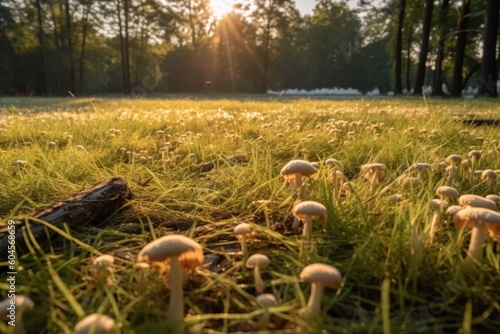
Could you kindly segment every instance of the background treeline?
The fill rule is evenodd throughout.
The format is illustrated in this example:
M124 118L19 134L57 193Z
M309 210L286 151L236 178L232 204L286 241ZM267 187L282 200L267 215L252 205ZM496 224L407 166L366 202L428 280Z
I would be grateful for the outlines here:
M338 87L353 88L366 92L378 87L382 93L392 91L396 94L410 92L420 95L423 86L431 87L434 95L460 96L466 86L475 86L481 96L497 96L496 85L499 67L498 32L499 0L397 0L361 1L356 11L343 2L328 0L318 0L312 15L301 15L293 0L242 0L223 18L215 18L208 0L0 0L0 95L82 95L107 93L144 94L156 92L230 92L255 93L290 88L309 89Z

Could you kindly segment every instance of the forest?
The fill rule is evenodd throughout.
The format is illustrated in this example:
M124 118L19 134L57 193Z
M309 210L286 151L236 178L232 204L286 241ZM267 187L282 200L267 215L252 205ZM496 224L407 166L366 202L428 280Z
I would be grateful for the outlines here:
M280 91L284 89L353 88L365 93L377 88L383 93L422 95L423 89L435 96L459 97L471 86L476 96L497 97L497 83L499 68L499 0L360 0L355 8L342 1L318 0L311 15L302 15L293 0L238 0L224 15L216 16L217 0L0 0L0 95L45 96L84 96L106 94L119 94L139 96L158 93L264 93L269 90Z

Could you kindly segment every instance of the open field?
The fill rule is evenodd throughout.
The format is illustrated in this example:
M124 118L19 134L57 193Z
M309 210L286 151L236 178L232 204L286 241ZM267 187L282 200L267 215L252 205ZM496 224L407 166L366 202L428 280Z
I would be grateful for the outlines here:
M446 183L447 173L435 167L453 153L465 158L473 149L483 152L474 169L500 169L499 127L470 127L454 121L452 114L474 114L482 118L500 118L498 101L397 99L307 100L291 99L275 100L176 99L172 100L0 98L0 224L34 212L104 180L119 176L127 181L133 196L124 208L96 226L61 227L60 236L45 244L32 244L31 251L17 258L16 293L32 297L36 307L22 318L28 333L71 333L76 322L85 315L96 312L109 315L120 325L116 333L166 333L173 326L166 317L170 292L163 276L151 269L147 286L139 287L134 279L136 255L147 243L165 234L182 233L202 244L208 264L194 271L185 285L185 326L192 332L209 333L246 332L269 330L274 333L320 332L333 333L496 333L500 327L500 246L489 238L484 242L483 258L469 275L464 274L462 266L470 239L470 230L456 230L450 215L445 215L431 242L429 234L433 213L429 206L437 187ZM292 230L292 208L297 196L280 177L280 169L293 158L319 163L318 176L308 182L308 198L323 204L329 215L324 229L316 222L311 243L304 240L301 229ZM254 231L249 244L249 253L264 253L272 260L269 268L261 270L266 291L276 297L279 304L268 309L271 315L267 324L265 311L257 305L252 270L244 268L240 245L232 231L238 222L250 223ZM304 266L319 262L335 266L343 275L340 289L325 288L320 317L306 319L303 313L312 288L298 277ZM459 167L453 185L460 194L500 195L500 181L491 185L473 178L465 168ZM100 286L93 280L92 260L102 254L114 254L115 262L110 285ZM333 157L341 163L342 182L351 182L351 192L345 193L331 183L332 170L324 161ZM381 163L386 166L385 174L376 188L361 172L362 164ZM410 168L416 163L429 163L434 170L420 174ZM0 299L6 299L9 288L5 274L0 281ZM421 185L404 190L403 179L416 177ZM266 219L263 199L270 202ZM393 198L397 193L403 196L397 204ZM168 153L161 154L168 140ZM7 329L4 321L0 333Z

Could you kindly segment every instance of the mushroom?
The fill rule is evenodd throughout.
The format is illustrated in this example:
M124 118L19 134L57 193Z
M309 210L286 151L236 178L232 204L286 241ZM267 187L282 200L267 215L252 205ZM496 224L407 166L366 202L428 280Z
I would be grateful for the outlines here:
M382 179L385 173L386 168L385 165L378 163L371 164L366 164L361 166L361 171L364 175L365 178L371 181L370 192L370 197L374 196L378 184ZM370 200L367 204L367 209L370 210L374 202Z
M459 197L459 205L463 207L475 207L486 208L497 212L497 208L495 202L484 197L472 194L466 194Z
M292 186L292 190L299 189L299 200L306 200L307 196L306 191L303 186L303 177L313 177L317 174L317 170L308 162L304 160L292 160L284 166L281 170L280 175L283 177L284 181L290 183Z
M136 263L135 266L135 273L134 277L137 285L137 290L143 290L147 287L148 281L147 273L151 266L147 263Z
M459 193L455 188L447 186L441 186L436 189L436 195L440 197L441 200L444 200L445 198L452 199L457 198L459 195Z
M454 217L457 212L464 209L464 208L458 205L452 205L447 208L445 213L448 215L451 215L449 216Z
M75 334L103 334L110 333L116 326L115 322L112 318L108 317L110 316L94 313L85 317L81 320L75 325L74 330Z
M168 313L168 319L176 324L174 332L181 333L185 331L180 327L180 323L183 319L184 300L183 295L183 269L192 270L203 263L204 257L202 247L199 243L185 236L174 234L161 237L147 244L139 253L137 259L137 263L145 262L149 263L154 262L164 262L169 260L170 264L170 288L171 292Z
M478 162L481 157L481 152L477 150L473 150L468 153L468 156L471 160L471 169L474 170L477 166Z
M234 235L239 239L237 240L241 240L242 253L243 257L246 257L248 252L247 245L247 237L251 236L252 230L249 224L245 223L239 223L234 229Z
M448 156L446 160L448 163L454 165L456 167L460 166L461 162L462 162L462 158L461 156L456 154L451 154L453 155Z
M481 174L481 180L485 182L488 187L490 188L494 187L497 177L497 175L494 170L488 169L484 170L483 170Z
M25 334L26 332L22 320L23 314L25 311L29 311L33 309L34 303L29 297L22 295L18 295L12 298L9 298L1 302L0 303L0 320L9 320L8 322L9 326L14 326L13 334Z
M488 195L485 198L494 202L498 205L499 203L500 205L500 196L492 194Z
M264 292L265 287L260 273L260 269L264 269L268 267L270 263L269 259L266 255L262 254L253 254L247 259L246 263L246 267L254 270L254 276L255 286L256 290L259 294Z
M457 168L455 165L451 165L447 167L446 168L446 172L448 176L447 175L446 183L450 186L454 185L457 172Z
M418 178L412 177L405 177L401 179L400 179L399 183L405 192L410 192L415 190L419 188L421 184L420 180Z
M320 203L313 201L304 201L297 204L293 209L293 215L304 222L305 225L303 231L304 239L309 240L312 235L312 219L320 220L322 223L324 228L326 227L327 213L325 206Z
M98 257L93 261L93 280L98 286L107 285L109 286L111 283L111 276L113 269L114 257L110 255L102 255Z
M434 234L437 227L439 226L440 222L441 214L447 209L449 205L446 201L437 199L433 199L432 201L431 199L430 206L429 204L430 209L434 211L432 219L429 233L430 243L432 243Z
M305 267L300 274L300 278L306 282L311 284L311 292L306 311L308 315L313 316L319 315L321 308L321 300L324 287L340 288L342 278L342 274L334 267L326 264L316 263Z
M410 168L410 170L411 172L416 171L420 177L427 175L427 173L431 171L431 165L427 163L414 163Z
M269 313L268 308L272 306L276 306L278 304L276 299L274 295L266 293L267 294L261 294L256 298L257 304L263 308L264 312L263 316L262 317L262 325L263 327L267 327L269 323Z
M475 261L480 262L482 258L482 247L488 230L494 230L500 226L500 213L495 211L480 207L469 207L457 212L454 217L454 223L457 229L472 228L471 238L466 259L464 260L463 267L468 273L473 267Z

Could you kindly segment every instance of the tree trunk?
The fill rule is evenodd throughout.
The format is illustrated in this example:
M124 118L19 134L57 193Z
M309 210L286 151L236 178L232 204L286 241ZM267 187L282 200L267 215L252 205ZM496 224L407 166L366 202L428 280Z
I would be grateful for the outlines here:
M70 62L69 75L70 80L69 87L69 92L74 95L75 91L75 63L73 51L73 42L71 24L71 20L70 7L69 0L65 0L65 7L66 25L66 29L68 48L68 54Z
M124 45L125 67L125 73L126 79L125 94L127 95L131 95L130 75L130 71L129 48L129 0L124 0L124 24L125 36Z
M419 59L415 81L413 90L413 94L418 95L422 94L422 88L425 79L427 58L429 46L429 40L432 21L433 4L433 0L426 0L424 19L423 28L421 49L420 50Z
M437 57L435 67L434 79L433 83L432 92L432 96L440 96L444 95L442 87L443 83L442 72L442 65L444 56L444 52L446 36L446 29L445 22L449 5L449 0L443 0L439 15L439 24L442 25L440 31L440 36L438 46Z
M500 4L499 0L488 0L485 22L485 30L483 42L483 53L480 74L478 81L478 91L476 96L487 97L497 97L498 95L496 81L496 46L498 29Z
M411 47L413 36L413 24L409 29L408 33L407 50L406 49L407 54L406 79L406 89L407 93L410 93L411 89L410 84L411 62Z
M406 5L406 0L400 0L400 5L397 24L397 33L395 49L395 53L394 55L395 59L394 80L395 80L394 95L398 95L402 94L402 44L404 21Z
M36 0L37 11L38 31L38 35L41 48L41 55L43 67L44 84L43 89L43 95L48 96L50 91L48 81L48 71L46 51L44 35L42 13L41 0Z
M469 19L468 16L470 12L471 0L463 0L463 2L460 19L457 29L458 33L455 52L455 59L453 75L453 79L451 89L451 96L456 97L461 97L462 93L463 73L463 65L465 57L465 51L467 39L467 33L468 23Z
M123 28L121 15L122 15L121 11L121 7L120 4L122 0L117 0L117 4L118 24L119 31L120 51L121 60L122 78L122 89L124 94L127 95L126 74L125 58L124 47Z
M79 73L79 94L82 94L84 90L83 88L84 74L84 63L86 43L87 32L89 23L89 18L88 20L89 15L93 2L94 1L88 1L83 17L82 37L80 54Z

